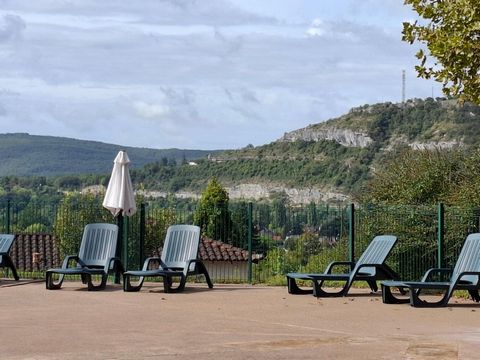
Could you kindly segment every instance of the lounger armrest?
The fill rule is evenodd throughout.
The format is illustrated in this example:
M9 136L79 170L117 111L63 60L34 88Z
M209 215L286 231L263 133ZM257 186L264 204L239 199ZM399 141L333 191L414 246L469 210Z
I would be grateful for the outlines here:
M124 271L124 270L123 266L119 257L113 257L109 259L109 260L105 265L104 269L104 273L107 274L109 273L110 268L113 268L113 270L116 263L119 268L120 272L123 273Z
M151 263L155 261L156 262L160 263L160 257L150 257L145 259L142 269L142 271L147 271Z
M381 266L377 263L363 263L358 265L358 269L360 269L364 267L373 267L377 268Z
M171 268L164 263L161 259L157 260L159 261L160 268L162 268L164 270L171 270Z
M479 277L479 282L480 280L480 273L477 271L464 271L459 274L457 279L460 279L464 276L469 275L474 275Z
M78 256L79 255L69 255L65 257L62 265L62 269L67 269L69 266L70 261L74 261L79 265L82 267L86 267L85 263L82 262Z
M398 277L396 273L387 265L386 264L370 263L363 263L358 265L358 263L356 268L357 272L361 269L367 267L371 268L375 268L378 273L378 271L382 271L385 273L389 275L393 278ZM354 275L353 272L352 275Z
M350 266L350 270L352 270L355 265L355 263L354 262L346 261L335 261L333 262L332 262L328 265L326 271L325 269L325 274L329 274L332 273L334 267L337 266Z
M452 269L448 268L434 268L427 270L427 271L424 275L421 281L424 282L432 281L431 277L436 274L450 274L452 273Z
M187 275L190 270L191 264L196 263L194 264L200 263L204 263L199 259L191 259L187 261L187 264L184 269L184 275L187 276Z
M148 270L150 265L152 262L156 262L158 263L160 268L166 270L168 270L169 269L167 265L162 261L160 257L148 257L144 262L142 269L142 271L144 271Z

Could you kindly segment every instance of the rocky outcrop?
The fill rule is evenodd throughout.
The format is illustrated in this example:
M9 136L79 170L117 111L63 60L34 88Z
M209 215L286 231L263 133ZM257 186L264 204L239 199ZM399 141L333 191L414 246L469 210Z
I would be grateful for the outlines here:
M435 141L428 142L417 142L409 143L409 147L410 147L415 150L425 150L446 149L450 149L463 146L463 144L464 143L453 140L454 141L442 141L434 142Z
M350 198L344 194L336 192L324 191L314 188L304 188L300 189L294 188L288 188L276 185L258 184L245 184L241 184L230 187L226 187L230 200L250 200L254 201L263 200L268 200L271 194L283 192L288 196L289 200L292 204L307 204L311 202L342 201L340 202L346 201ZM200 195L197 193L183 191L175 194L176 198L182 198L199 199ZM168 193L160 191L139 191L142 195L155 198L158 197L166 197Z
M344 201L349 200L347 196L343 194L334 192L325 191L315 188L304 188L300 189L294 188L288 188L274 185L258 184L240 184L227 189L230 199L242 199L255 200L268 199L272 193L284 192L292 203L297 204L304 204L312 202L339 201Z
M140 190L135 192L138 194L146 197L157 198L165 198L170 194L164 191L156 191ZM200 194L194 192L184 191L178 191L173 195L177 198L182 199L192 199L197 200L200 198Z
M361 132L355 132L349 129L329 128L318 128L312 125L307 127L290 132L285 134L279 141L289 142L293 142L298 140L309 141L332 140L346 147L355 147L364 148L374 141L366 134Z

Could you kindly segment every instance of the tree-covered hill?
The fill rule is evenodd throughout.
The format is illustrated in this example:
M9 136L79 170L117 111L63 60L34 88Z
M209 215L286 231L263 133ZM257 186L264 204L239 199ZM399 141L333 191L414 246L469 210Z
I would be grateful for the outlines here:
M466 102L462 107L456 100L435 99L429 98L425 100L416 99L410 100L403 104L383 103L372 105L366 105L352 109L346 114L338 118L312 125L285 135L283 140L287 141L311 134L327 134L334 137L334 129L339 133L343 130L349 131L363 142L350 140L350 144L344 145L358 146L362 147L368 145L387 147L393 147L401 144L412 146L436 146L445 147L456 143L466 145L475 145L479 143L480 128L479 124L480 118L480 107Z
M480 107L467 103L461 106L454 100L428 98L424 100L410 100L403 104L382 103L354 108L344 116L288 133L279 140L266 145L222 152L198 162L197 166L168 167L155 164L135 172L135 179L149 189L161 188L166 191L176 191L183 189L197 191L205 186L208 179L214 176L227 186L234 186L242 183L273 184L297 188L312 188L349 194L361 189L366 180L372 177L373 171L382 167L388 159L393 157L405 148L420 149L443 149L457 147L468 149L480 145Z
M345 147L333 141L324 140L317 142L307 142L299 140L293 143L276 142L249 150L240 150L236 152L229 152L227 157L199 160L195 166L185 165L179 167L157 164L148 165L144 168L132 172L132 180L142 184L147 189L161 189L167 191L176 191L184 189L198 191L205 187L210 178L215 177L227 186L232 186L242 183L256 183L272 185L280 185L292 188L317 187L343 188L350 189L354 184L359 183L368 175L368 164L373 154L367 149L357 149Z
M439 149L460 148L468 151L478 148L480 137L480 107L467 103L461 106L454 100L428 98L424 100L410 100L403 104L382 103L354 108L343 116L287 133L281 139L262 146L215 152L180 150L159 150L126 148L132 161L132 179L136 188L151 191L200 193L214 176L227 188L255 188L256 193L238 195L247 198L267 197L286 189L294 193L298 190L319 194L316 199L325 199L325 194L334 198L351 195L360 190L376 171L382 169L388 161L407 149ZM121 147L112 145L68 139L10 134L0 136L1 156L0 175L30 174L71 174L75 175L54 178L50 180L52 188L64 188L70 190L93 184L106 184L114 156ZM194 164L179 160L190 160L195 158ZM9 179L10 188L15 184ZM167 160L175 157L176 162ZM308 196L300 201L308 201ZM23 167L23 173L17 167Z
M126 150L132 160L131 168L140 168L147 164L167 159L171 162L180 163L184 160L193 160L204 157L211 153L216 153L216 151L170 149L159 150L155 149L128 147L92 141L79 140L68 138L48 136L38 136L21 133L12 133L10 134L0 134L0 176L51 176L71 174L102 174L111 172L113 160L120 149Z

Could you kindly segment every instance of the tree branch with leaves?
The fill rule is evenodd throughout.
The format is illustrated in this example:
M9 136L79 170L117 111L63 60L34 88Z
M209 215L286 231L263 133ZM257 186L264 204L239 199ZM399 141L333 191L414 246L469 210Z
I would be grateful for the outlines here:
M427 79L433 78L443 84L443 90L446 95L458 97L461 102L470 101L480 105L480 1L476 0L405 0L405 4L411 6L424 21L403 22L403 40L411 44L418 42L426 45L428 51L424 48L419 50L416 56L421 62L415 67L419 77Z

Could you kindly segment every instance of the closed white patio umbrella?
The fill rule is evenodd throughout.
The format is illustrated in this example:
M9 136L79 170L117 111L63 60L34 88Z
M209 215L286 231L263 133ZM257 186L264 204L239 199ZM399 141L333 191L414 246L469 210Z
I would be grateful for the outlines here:
M122 215L131 216L137 211L132 183L129 172L128 165L130 162L128 155L125 151L119 151L119 152L115 159L113 168L103 203L103 206L109 210L114 216Z
M122 258L123 265L127 267L127 248L128 226L124 227L124 216L132 216L136 211L135 199L131 180L128 167L130 161L125 151L120 151L114 160L114 164L110 179L103 202L103 206L109 210L117 219L117 224L119 227L118 242L117 244L116 255ZM120 278L116 275L114 283L120 283Z

